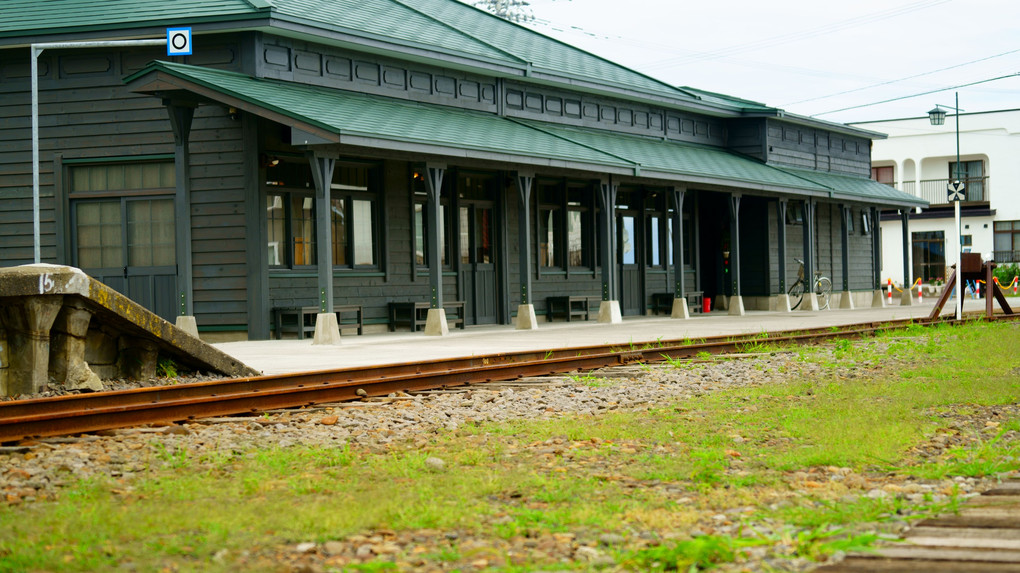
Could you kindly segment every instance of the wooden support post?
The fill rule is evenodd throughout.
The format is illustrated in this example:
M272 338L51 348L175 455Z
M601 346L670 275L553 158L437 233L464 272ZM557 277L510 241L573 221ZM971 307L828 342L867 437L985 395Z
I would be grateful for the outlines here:
M516 328L520 330L532 330L537 329L537 322L531 293L532 289L531 263L530 200L534 179L534 173L518 172L515 177L520 203L520 208L518 213L519 227L518 245L519 249L520 287L521 302L518 308Z

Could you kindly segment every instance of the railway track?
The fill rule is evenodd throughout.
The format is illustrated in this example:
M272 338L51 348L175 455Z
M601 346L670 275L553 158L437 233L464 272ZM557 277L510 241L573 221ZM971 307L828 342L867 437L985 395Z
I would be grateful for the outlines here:
M1020 570L1020 521L1016 518L1020 510L1020 480L1003 481L999 486L967 501L957 513L923 520L915 525L895 544L881 546L868 553L853 553L841 562L817 569L817 573L908 573L921 572L946 573L981 573L1014 572Z
M223 416L354 400L401 391L415 391L592 369L623 364L660 362L666 359L691 358L705 352L716 354L752 350L759 344L803 344L839 338L856 338L915 324L929 325L939 321L917 321L908 319L815 329L714 337L703 339L666 340L630 345L605 345L554 349L543 352L503 353L452 359L223 380L218 381L5 402L0 403L0 443L16 442L24 439L75 434L156 423L169 423L207 417ZM998 320L1016 318L997 315Z

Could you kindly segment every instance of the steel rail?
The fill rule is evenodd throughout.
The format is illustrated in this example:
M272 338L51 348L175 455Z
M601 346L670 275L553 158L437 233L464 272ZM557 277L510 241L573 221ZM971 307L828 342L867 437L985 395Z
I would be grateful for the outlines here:
M694 340L685 339L622 345L616 344L505 353L440 360L245 378L4 402L0 403L0 443L156 423L174 423L192 419L355 400L369 396L383 396L396 391L414 391L591 369L630 363L694 357L704 352L717 353L743 351L761 343L803 344L834 338L862 337L879 331L898 329L911 324L933 324L926 320L896 320L816 329L722 336Z

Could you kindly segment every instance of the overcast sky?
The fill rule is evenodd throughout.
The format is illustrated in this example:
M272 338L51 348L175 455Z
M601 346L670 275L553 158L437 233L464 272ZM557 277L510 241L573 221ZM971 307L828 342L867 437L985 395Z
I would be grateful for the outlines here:
M852 2L817 0L530 0L536 30L675 85L685 85L761 102L796 114L843 122L922 116L937 103L953 105L954 87L1020 72L1020 0L859 0ZM965 112L1020 108L1020 80L1019 76L959 88L960 106ZM838 110L935 90L945 90L898 101L842 111Z

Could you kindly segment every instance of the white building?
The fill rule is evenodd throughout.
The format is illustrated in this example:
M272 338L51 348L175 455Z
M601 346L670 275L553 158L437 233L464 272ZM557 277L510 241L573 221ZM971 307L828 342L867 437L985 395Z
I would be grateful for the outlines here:
M947 185L956 179L957 155L956 122L959 118L959 179L965 184L965 199L961 204L961 236L963 252L980 252L984 260L993 259L1001 264L1020 261L1020 109L976 113L961 113L958 117L950 110L943 126L932 125L928 116L853 124L859 127L888 134L888 139L874 141L872 152L872 174L874 179L929 201L930 208L908 214L909 245L905 250L903 243L903 213L883 212L881 223L882 280L890 278L897 284L911 284L920 277L926 285L937 279L947 277L958 258L955 252L954 207L947 199ZM909 278L904 282L904 269L909 269ZM904 265L905 253L909 261Z

